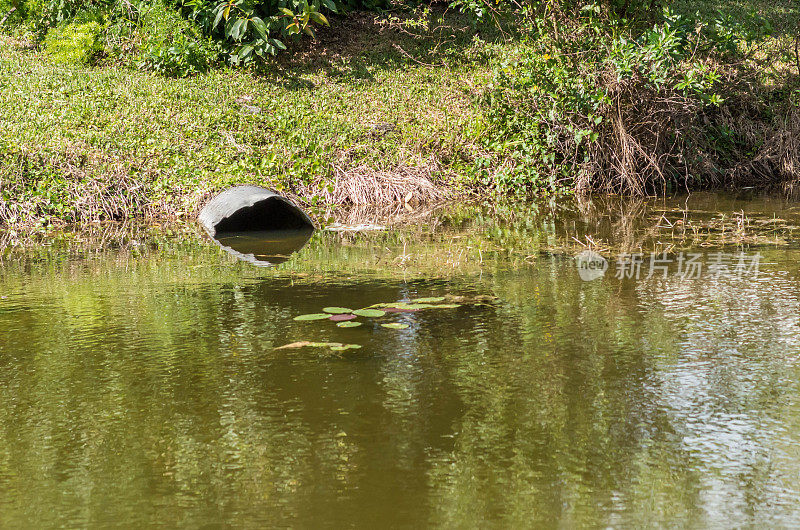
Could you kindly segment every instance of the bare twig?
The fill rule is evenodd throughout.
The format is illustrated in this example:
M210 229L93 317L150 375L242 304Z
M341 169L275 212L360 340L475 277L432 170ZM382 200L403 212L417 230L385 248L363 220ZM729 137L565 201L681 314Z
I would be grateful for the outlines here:
M17 7L15 6L14 5L0 21L0 26L2 26L15 11L16 11Z

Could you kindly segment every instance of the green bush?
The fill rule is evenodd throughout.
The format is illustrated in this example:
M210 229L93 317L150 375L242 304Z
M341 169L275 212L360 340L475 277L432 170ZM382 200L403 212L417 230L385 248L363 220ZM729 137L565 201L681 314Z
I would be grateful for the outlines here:
M327 16L333 13L342 13L352 9L377 9L387 6L388 0L251 0L167 0L166 4L159 0L0 0L0 6L19 1L19 17L32 29L37 41L43 39L50 29L90 17L102 21L107 34L103 37L113 42L109 50L129 50L131 46L119 45L123 37L132 38L134 34L144 35L141 66L170 75L185 76L205 69L221 57L233 65L247 64L259 58L264 58L286 48L285 41L303 34L314 37L314 25L329 25Z
M73 22L86 22L90 20L100 21L113 5L113 0L20 0L18 5L22 15L35 34L37 40L44 38L51 28Z
M487 152L496 158L490 165L484 160L476 162L476 171L484 176L485 183L504 190L551 189L600 189L613 192L646 193L673 187L679 179L704 173L709 149L703 118L714 113L723 100L720 90L721 77L711 57L716 53L726 53L742 39L753 38L734 24L724 25L720 20L707 24L663 11L660 21L644 30L629 22L604 16L602 6L590 3L556 30L545 20L534 21L532 37L516 56L508 58L494 69L491 85L483 99L491 129L481 140ZM485 169L487 165L498 169L491 174Z
M249 63L258 58L264 58L286 48L285 41L303 34L314 37L313 25L329 25L326 14L343 12L356 8L376 9L387 5L388 0L312 0L262 0L186 0L182 7L187 17L196 22L203 31L220 43L221 49L229 63L236 65Z
M148 10L142 12L140 21L141 31L144 35L144 42L141 52L141 59L138 65L141 69L149 70L173 77L184 77L203 72L218 61L219 50L209 38L205 37L197 26L184 18L176 11L159 2L154 2Z
M43 44L43 48L46 55L55 62L65 64L84 65L89 63L98 52L102 50L101 38L102 26L97 21L80 22L69 23L52 28L47 32Z

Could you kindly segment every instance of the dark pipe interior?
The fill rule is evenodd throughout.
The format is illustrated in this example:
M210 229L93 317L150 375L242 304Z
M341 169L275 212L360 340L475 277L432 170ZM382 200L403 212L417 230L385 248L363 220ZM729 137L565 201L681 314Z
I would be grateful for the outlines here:
M313 228L305 217L294 207L283 200L272 197L255 203L250 207L240 209L230 216L221 220L215 227L216 234L228 232L237 232L283 230Z

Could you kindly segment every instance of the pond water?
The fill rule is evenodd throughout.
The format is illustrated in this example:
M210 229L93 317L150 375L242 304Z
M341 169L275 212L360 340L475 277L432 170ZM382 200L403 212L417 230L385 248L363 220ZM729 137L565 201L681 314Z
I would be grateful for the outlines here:
M800 205L775 198L698 195L688 198L653 201L616 200L511 206L462 206L376 219L391 231L316 231L306 245L273 268L235 259L193 227L97 227L87 232L42 237L41 244L21 250L5 235L0 282L0 526L284 526L367 527L440 525L459 527L800 525L800 247L794 238ZM332 306L359 309L378 303L399 303L421 297L444 297L458 307L421 309L360 319L361 327L341 328L329 320L297 321L293 318ZM584 282L572 257L589 247L608 260L605 276ZM275 348L301 341L359 344L362 348L336 351L323 347ZM704 266L686 275L689 259ZM650 251L661 259L650 274ZM384 327L382 323L408 324L403 330Z

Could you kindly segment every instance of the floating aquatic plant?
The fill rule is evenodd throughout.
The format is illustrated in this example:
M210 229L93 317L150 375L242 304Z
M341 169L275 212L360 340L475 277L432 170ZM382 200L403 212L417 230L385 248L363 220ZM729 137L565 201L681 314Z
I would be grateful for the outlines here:
M322 309L323 313L318 313L303 315L293 318L298 321L327 319L337 322L352 320L358 317L373 318L379 318L384 316L388 313L411 313L426 309L451 309L461 307L462 303L439 303L444 301L469 303L470 299L465 297L449 296L417 298L409 302L400 301L396 302L383 302L374 304L365 308L355 310L342 307L326 307ZM473 301L477 304L483 301L483 297L475 297Z
M386 315L385 311L374 309L364 308L366 309L359 309L352 312L355 315L363 317L372 318L376 318L381 317Z
M292 320L299 321L307 321L327 319L332 315L325 313L316 313L314 314L308 314L297 316Z
M358 317L369 318L380 318L393 313L412 313L432 309L452 309L460 307L464 304L470 304L478 305L485 301L493 300L493 297L469 297L446 295L448 296L416 298L410 301L385 302L377 303L367 307L355 310L342 307L326 307L321 310L324 312L297 316L294 320L299 321L328 320L336 322L337 327L346 328L355 328L363 325L363 323L355 321ZM275 349L310 347L326 347L334 351L360 348L360 345L351 344L299 341ZM380 323L383 328L398 330L410 328L408 324L398 322Z
M424 309L447 309L459 307L462 305L460 304L442 304L420 303L404 303L395 303L388 307L383 307L383 311L392 313L413 312L417 312Z
M342 322L357 319L356 315L347 313L343 313L341 314L335 314L328 317L330 321L338 322Z

